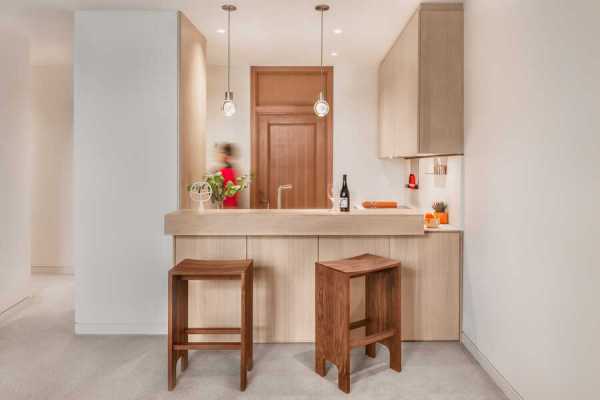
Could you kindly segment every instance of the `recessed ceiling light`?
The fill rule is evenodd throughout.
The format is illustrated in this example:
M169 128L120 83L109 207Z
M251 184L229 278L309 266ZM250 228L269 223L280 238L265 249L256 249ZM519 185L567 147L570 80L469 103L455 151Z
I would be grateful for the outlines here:
M331 52L331 56L335 56L334 57L338 55L338 53L334 51L335 52Z
M220 34L223 34L227 31L224 29L217 29L217 30L216 32Z
M337 35L343 33L343 30L339 28L337 28L333 30L333 33Z

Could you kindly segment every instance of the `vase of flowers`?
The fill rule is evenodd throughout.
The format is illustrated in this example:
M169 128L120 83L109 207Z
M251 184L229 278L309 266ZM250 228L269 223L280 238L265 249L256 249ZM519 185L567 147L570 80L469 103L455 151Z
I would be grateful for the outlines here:
M223 208L223 202L226 197L232 197L248 188L250 181L249 175L244 175L236 178L236 182L229 181L224 185L224 178L221 172L217 172L212 174L207 175L205 179L206 183L210 186L212 191L211 202L217 209Z
M448 206L446 202L442 201L437 201L432 204L432 208L435 210L434 215L439 219L439 223L442 224L448 224L448 215L447 208Z

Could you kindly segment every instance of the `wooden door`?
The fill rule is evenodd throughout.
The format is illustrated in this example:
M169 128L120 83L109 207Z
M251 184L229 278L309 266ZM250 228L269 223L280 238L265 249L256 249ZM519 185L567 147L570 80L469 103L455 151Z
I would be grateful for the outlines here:
M252 167L253 183L251 189L251 208L277 208L278 186L291 185L293 189L282 191L282 208L328 208L327 187L332 180L332 78L333 72L331 66L325 69L323 79L326 86L326 98L330 105L330 113L324 118L315 117L312 107L320 91L320 68L310 67L252 67Z

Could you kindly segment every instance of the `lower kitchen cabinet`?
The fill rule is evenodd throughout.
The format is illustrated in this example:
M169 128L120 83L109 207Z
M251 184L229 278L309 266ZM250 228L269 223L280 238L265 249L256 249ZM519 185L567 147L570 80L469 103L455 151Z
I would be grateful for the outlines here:
M390 238L390 258L400 260L402 265L402 339L410 341L460 340L461 290L461 251L462 241L460 232L437 232L427 234L423 237Z
M254 260L254 338L256 342L271 343L314 342L315 304L314 264L318 260L332 260L370 253L399 260L402 264L402 339L409 341L459 340L460 331L461 283L461 257L462 233L438 231L412 236L380 236L372 237L350 236L228 236L175 236L175 262L186 258L209 259L231 259L250 258ZM235 282L192 282L189 293L190 315L190 326L238 326L240 317L239 304L239 284ZM364 278L352 279L351 294L351 318L356 321L365 317ZM203 335L193 339L202 341L216 338Z

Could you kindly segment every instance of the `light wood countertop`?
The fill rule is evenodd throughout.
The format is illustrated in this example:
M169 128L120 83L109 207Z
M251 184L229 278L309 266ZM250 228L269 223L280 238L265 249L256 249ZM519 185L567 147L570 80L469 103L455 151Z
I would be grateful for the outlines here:
M359 209L348 212L333 211L325 209L209 209L204 211L190 210L179 210L165 215L165 234L177 236L382 236L423 235L425 231L423 227L423 216L418 210L398 208L399 209Z
M437 228L425 228L425 232L429 233L442 232L463 232L463 229L455 225L447 224L442 224Z

